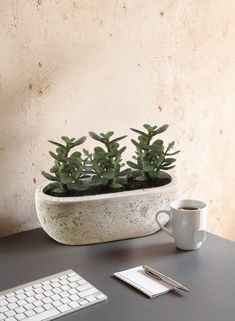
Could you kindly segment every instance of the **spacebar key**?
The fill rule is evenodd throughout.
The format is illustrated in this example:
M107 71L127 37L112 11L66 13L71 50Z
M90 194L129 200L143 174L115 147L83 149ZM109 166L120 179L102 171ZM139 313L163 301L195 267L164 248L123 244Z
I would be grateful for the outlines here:
M54 308L51 309L38 314L32 316L23 320L28 321L40 321L47 320L49 318L57 315L61 313L56 309Z

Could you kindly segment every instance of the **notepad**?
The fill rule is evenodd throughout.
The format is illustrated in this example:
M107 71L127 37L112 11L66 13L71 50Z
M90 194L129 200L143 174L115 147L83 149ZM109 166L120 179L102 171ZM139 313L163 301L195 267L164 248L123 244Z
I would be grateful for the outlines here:
M158 280L146 274L142 266L138 266L138 267L133 268L119 272L114 273L114 276L134 287L145 294L151 298L161 295L170 291L174 290L175 288L161 280Z

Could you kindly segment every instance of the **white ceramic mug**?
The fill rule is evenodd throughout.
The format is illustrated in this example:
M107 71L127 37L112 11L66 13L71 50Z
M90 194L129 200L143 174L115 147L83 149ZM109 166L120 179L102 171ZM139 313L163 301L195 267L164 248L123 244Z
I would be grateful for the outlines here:
M177 247L183 250L193 250L198 249L206 238L207 211L207 206L204 202L197 200L176 200L170 204L170 210L160 210L156 215L156 220L161 229L167 233L174 238ZM172 229L167 228L162 225L159 221L158 216L162 213L166 213L170 218L172 225Z

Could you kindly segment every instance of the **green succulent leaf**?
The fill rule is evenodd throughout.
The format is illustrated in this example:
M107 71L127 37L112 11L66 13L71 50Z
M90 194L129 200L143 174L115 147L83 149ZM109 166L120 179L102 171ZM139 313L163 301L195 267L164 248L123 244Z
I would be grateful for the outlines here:
M137 176L135 179L138 181L147 181L147 177L143 176Z
M159 134L166 131L168 129L169 125L167 124L166 124L162 126L157 129L154 133L154 135Z
M64 173L63 172L60 176L60 179L63 184L67 184L72 182L74 179L72 176L67 175Z
M109 168L111 169L109 169L104 172L103 173L103 177L106 178L110 179L114 178L115 174L115 169Z
M143 126L148 132L152 132L153 131L153 127L148 124L144 124Z
M141 136L148 137L148 133L147 135L145 132L132 128L130 128L131 130L141 135Z
M175 167L175 165L171 166L164 166L163 164L162 169L165 170L169 170Z
M112 188L116 189L117 188L121 188L122 186L123 185L116 182L114 183L113 183L109 186Z
M126 135L113 139L111 142L110 140L110 144L112 144L123 139L127 137L127 135Z
M131 139L131 142L138 148L139 147L139 143L133 139Z
M61 139L67 144L68 144L72 141L66 136L62 136Z
M164 155L168 156L172 156L177 154L181 151L179 149L178 151L171 153L167 153Z
M140 166L139 165L134 163L130 161L127 161L127 165L132 168L135 169L140 169Z
M70 144L70 148L71 146L72 148L79 145L83 144L86 140L86 136L84 136L80 138Z
M91 131L89 133L90 137L94 139L95 140L102 142L103 142L103 138L98 135L95 133Z
M143 169L145 172L150 172L154 170L155 168L156 167L152 164L146 161L145 161L142 163Z
M41 174L46 178L49 180L54 181L58 181L58 178L49 174L50 173L46 173L45 171L42 171Z
M54 141L50 140L47 141L50 142L50 143L55 145L59 147L60 148L62 149L60 150L68 150L65 148L67 147L63 145Z
M119 172L119 176L127 176L131 173L131 169L128 169L128 168L124 170Z

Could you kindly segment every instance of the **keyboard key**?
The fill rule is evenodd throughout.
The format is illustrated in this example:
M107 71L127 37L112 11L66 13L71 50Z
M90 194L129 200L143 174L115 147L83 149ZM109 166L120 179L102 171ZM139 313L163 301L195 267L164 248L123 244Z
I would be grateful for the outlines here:
M72 307L66 304L62 305L57 308L60 312L65 312L71 309L72 309Z
M37 314L28 318L27 321L41 321L46 320L46 319L51 317L56 316L59 314L60 314L60 312L54 308L43 312L39 314Z
M45 312L44 311L46 310L42 307L38 307L33 310L37 313Z
M70 306L75 309L79 307L81 305L77 302L72 302L68 303L69 305Z
M32 303L32 302L36 301L36 297L35 299L32 295L32 297L26 298L26 300L28 303Z
M47 286L43 286L43 289L46 291L48 291L52 289L53 287L50 285L45 285Z
M0 301L0 307L3 306L7 305L9 303L4 299Z
M20 300L23 299L27 298L25 297L27 296L23 293L16 296L16 298Z
M10 303L12 303L17 301L17 298L14 296L10 297L6 300Z
M83 285L87 283L84 279L82 279L76 282L80 285Z
M83 298L90 295L98 292L99 291L95 288L91 288L83 292L78 293L78 295L82 298Z
M28 310L30 311L26 311L25 314L29 317L34 315L37 313L33 310Z
M57 301L52 302L52 305L55 307L57 307L63 304L61 301L57 300Z
M23 290L26 291L32 291L33 289L33 287L31 286L29 287L27 287Z
M27 310L23 307L19 307L15 309L16 312L20 314L21 313L23 313Z
M62 303L66 304L71 302L71 301L67 296L66 298L62 298L61 301Z
M44 310L48 310L54 307L53 306L53 305L49 303L50 304L45 304L43 307L46 309Z
M0 306L0 313L3 313L9 310L10 309L6 306L2 306L1 308Z
M62 287L61 285L61 289L64 291L67 291L71 288L67 285L63 285Z
M39 287L41 288L38 288L34 289L34 292L40 294L38 293L43 293L44 292L43 288Z
M35 306L34 305L30 303L31 304L27 304L23 307L27 310L31 310L35 308Z
M32 290L30 290L26 292L26 296L29 297L35 295L35 292Z
M18 320L22 320L26 318L26 315L24 314L19 314L14 317Z
M91 296L87 296L86 299L87 300L90 302L93 302L97 300L94 296L90 295Z
M37 294L36 293L35 297L37 300L41 300L45 298L45 296L41 293Z
M76 294L72 294L74 295L69 296L69 299L73 301L79 300L79 298Z
M69 282L72 282L77 281L81 279L78 275L76 275L74 276L69 278Z
M36 306L35 307L43 306L41 305L45 304L40 300L38 300L32 303Z
M57 294L55 294L50 297L55 301L61 299L61 297Z
M100 299L105 299L107 297L103 294L100 294L95 296L97 297L95 298Z
M68 297L70 294L67 292L63 292L59 294L61 295L59 296L64 297Z
M89 302L85 300L81 301L78 303L81 305L85 305Z
M43 302L47 304L48 303L52 302L53 300L49 297L44 297L46 298L42 299Z
M5 315L8 317L14 316L16 313L14 310L10 310L6 312L5 311Z
M48 297L52 296L53 294L53 292L51 291L48 291L44 292L44 295Z
M87 283L87 284L77 287L77 290L81 292L89 289L92 288L91 284Z
M17 304L20 306L24 306L23 305L27 304L27 301L23 300L19 300L18 302L17 300Z
M53 282L50 287L53 288L57 288L61 286L59 282Z

